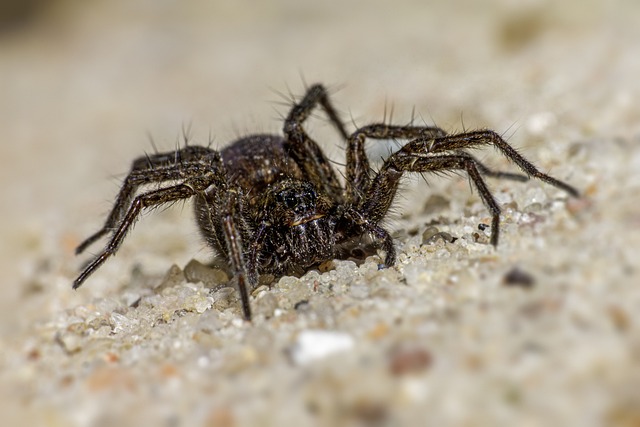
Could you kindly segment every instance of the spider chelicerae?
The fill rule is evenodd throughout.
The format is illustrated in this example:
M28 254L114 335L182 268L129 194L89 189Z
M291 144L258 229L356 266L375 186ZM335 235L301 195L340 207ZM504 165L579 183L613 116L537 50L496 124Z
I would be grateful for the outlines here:
M244 317L251 320L250 291L257 286L259 275L303 274L310 267L342 255L342 249L367 237L375 247L384 251L383 267L394 266L396 254L391 236L381 225L395 197L402 176L406 171L416 173L461 171L467 173L492 217L490 243L496 246L499 238L500 208L483 177L504 178L524 181L533 177L559 188L577 198L578 192L572 186L541 172L494 131L482 130L450 134L437 127L377 123L358 128L349 135L322 85L312 85L299 102L294 104L284 122L283 135L253 135L241 138L219 152L208 147L187 145L175 151L144 156L134 161L103 227L80 244L75 251L79 254L104 235L111 235L106 247L88 264L73 283L76 289L111 256L116 253L127 233L143 210L193 197L197 223L205 242L227 261L240 295ZM305 131L303 124L319 104L346 143L346 161L343 187L333 167L318 145ZM525 175L496 171L488 168L465 150L491 144L521 169ZM382 140L407 140L406 144L387 158L376 173L370 166L364 148L366 138ZM138 191L152 183L160 187L143 193Z

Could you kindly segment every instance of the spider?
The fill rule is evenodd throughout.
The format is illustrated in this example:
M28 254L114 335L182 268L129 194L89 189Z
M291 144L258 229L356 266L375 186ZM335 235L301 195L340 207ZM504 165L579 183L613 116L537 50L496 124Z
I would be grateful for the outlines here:
M308 88L303 98L294 104L284 122L283 136L262 134L242 137L220 151L207 147L186 145L175 151L144 156L134 160L130 171L102 228L82 242L75 251L79 254L104 235L111 234L106 247L88 264L73 283L75 290L110 257L116 253L127 233L143 210L193 197L197 224L206 243L227 261L240 295L244 319L251 320L250 291L257 286L259 275L270 274L276 277L288 274L301 274L313 266L340 256L343 247L368 238L374 247L385 252L382 267L394 266L396 254L390 233L380 225L395 198L400 180L405 172L417 173L462 171L467 173L492 217L490 244L497 246L499 238L500 208L483 177L505 178L525 181L531 177L539 179L576 197L580 194L571 186L540 171L492 130L481 130L450 134L437 127L376 123L361 127L348 134L324 87L317 84ZM303 124L317 106L322 107L346 144L346 161L344 187L340 182L336 172L317 144L305 131ZM491 144L521 169L525 175L490 170L465 150ZM387 159L376 173L371 168L363 147L367 138L380 140L396 139L409 141ZM152 184L159 185L157 189L141 192L140 188Z

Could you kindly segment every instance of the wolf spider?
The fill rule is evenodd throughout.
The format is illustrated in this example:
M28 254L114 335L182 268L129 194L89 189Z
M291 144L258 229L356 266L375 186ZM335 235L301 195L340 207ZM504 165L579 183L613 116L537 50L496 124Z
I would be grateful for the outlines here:
M450 134L437 127L376 123L359 128L349 135L322 85L312 85L300 102L294 104L284 122L283 135L254 135L241 138L220 151L200 146L186 146L175 151L144 156L134 161L103 227L76 247L76 254L80 254L101 237L110 233L108 244L84 269L72 285L75 290L111 256L116 252L142 210L194 197L197 224L206 243L227 260L240 294L244 318L252 319L248 293L257 286L259 274L283 275L303 273L312 266L340 256L342 248L367 236L385 254L383 267L394 266L396 253L390 233L380 225L395 197L401 177L406 172L429 173L463 171L467 173L492 217L490 243L498 245L500 208L483 177L507 178L525 181L532 176L578 197L578 191L571 186L540 171L492 130L481 130ZM304 130L303 124L318 104L322 107L346 143L346 171L343 188L334 169L317 144ZM464 150L491 144L521 169L526 175L492 171ZM401 149L388 157L376 174L371 168L363 147L366 139L400 139L408 141ZM156 189L138 194L139 188L151 184L165 184Z

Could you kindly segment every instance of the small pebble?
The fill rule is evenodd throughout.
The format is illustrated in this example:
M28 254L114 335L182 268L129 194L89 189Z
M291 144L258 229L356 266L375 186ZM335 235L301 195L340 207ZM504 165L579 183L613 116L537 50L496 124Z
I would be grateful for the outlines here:
M513 267L503 278L503 284L507 286L516 286L524 288L531 288L535 285L535 280L533 276L528 272L524 271L517 267Z
M393 375L399 376L414 373L418 373L425 370L431 366L432 362L432 354L425 349L417 347L401 347L394 350L390 353L389 370Z
M189 283L195 283L202 282L207 288L213 288L229 281L229 278L223 270L215 268L211 268L195 260L192 260L185 266L184 275Z
M266 318L273 317L275 311L278 307L278 300L274 294L266 292L266 293L256 300L254 304L254 315L262 315Z
M167 272L164 277L160 283L156 288L158 292L166 288L170 288L178 285L184 282L185 278L182 270L177 265L173 264Z
M449 243L453 243L456 239L450 233L442 231L443 232L435 232L434 234L432 229L438 230L434 227L430 227L423 232L422 241L422 245L427 245L432 244L439 240Z
M346 351L352 349L355 344L353 338L348 334L341 332L321 330L306 330L299 334L295 343L291 348L290 355L293 361L298 365L305 365L324 358L333 354Z

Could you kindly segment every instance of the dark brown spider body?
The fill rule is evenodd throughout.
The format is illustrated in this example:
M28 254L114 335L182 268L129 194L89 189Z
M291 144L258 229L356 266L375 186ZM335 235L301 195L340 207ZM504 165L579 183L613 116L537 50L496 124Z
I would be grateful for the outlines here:
M240 294L245 318L251 319L249 292L257 286L259 275L301 274L314 265L342 255L342 249L365 237L385 253L383 265L389 267L395 263L396 254L390 234L380 225L395 197L401 177L406 171L416 173L466 171L492 216L491 244L498 244L500 208L485 182L484 177L503 178L524 181L534 177L578 197L578 192L567 184L541 172L493 131L482 130L449 135L438 127L373 124L357 129L349 136L333 107L322 85L311 86L302 100L293 106L284 124L283 135L255 135L239 139L220 152L207 147L187 146L177 151L146 156L135 160L103 227L79 245L75 253L80 253L103 235L112 234L106 246L83 270L72 286L76 289L117 250L142 210L194 197L196 219L204 239L213 250L227 260ZM345 183L341 184L334 169L317 144L304 132L303 123L319 104L346 142ZM366 139L403 139L409 142L388 158L376 174L370 169L363 145ZM491 144L517 165L526 175L490 170L465 150ZM159 188L143 192L138 190L156 184Z
M264 224L261 240L262 248L256 259L258 274L268 273L279 276L285 274L301 274L311 266L334 258L336 245L335 239L338 208L327 195L304 178L304 173L286 151L284 138L276 135L254 135L236 141L224 149L220 153L231 191L239 195L238 204L242 217L249 219L248 224L236 224L241 234L248 236L255 233L255 224ZM214 186L195 198L195 211L198 224L203 236L216 251L227 259L226 243L222 226L223 220L218 213L218 191Z

